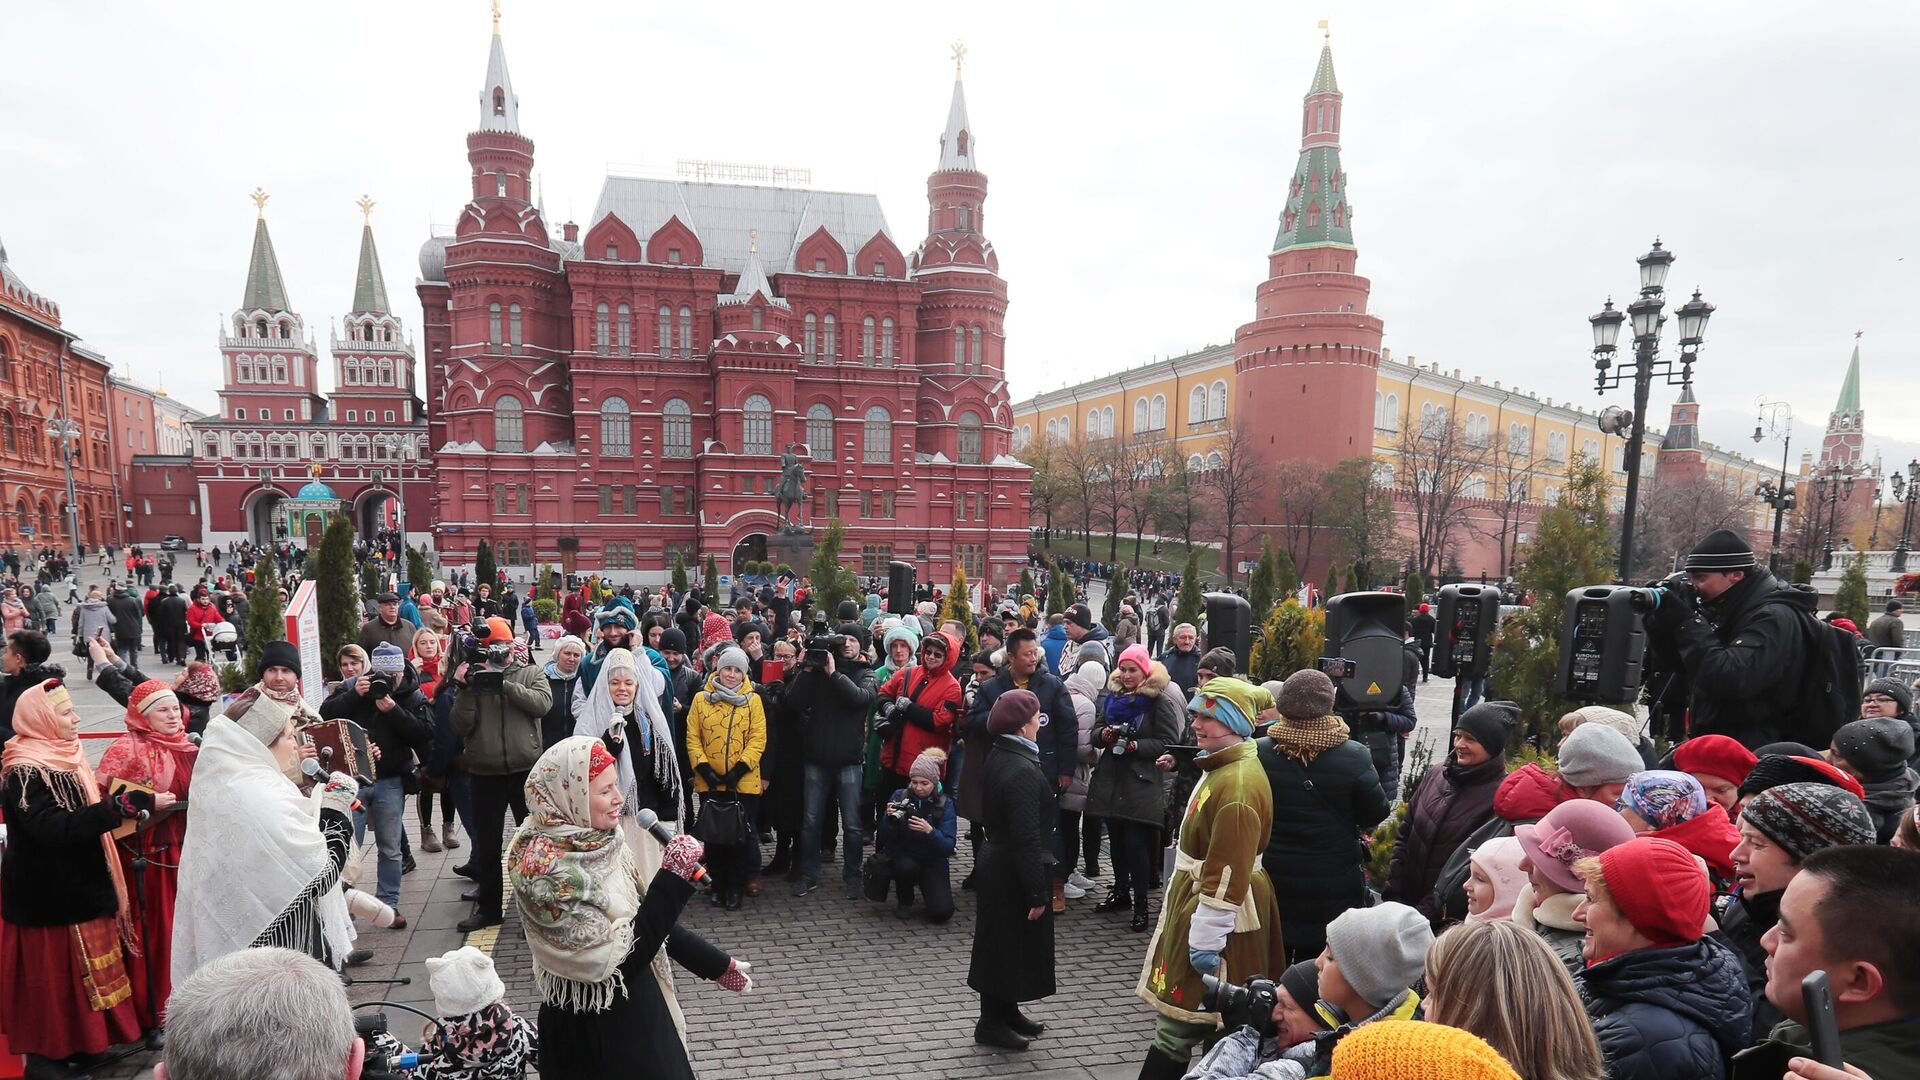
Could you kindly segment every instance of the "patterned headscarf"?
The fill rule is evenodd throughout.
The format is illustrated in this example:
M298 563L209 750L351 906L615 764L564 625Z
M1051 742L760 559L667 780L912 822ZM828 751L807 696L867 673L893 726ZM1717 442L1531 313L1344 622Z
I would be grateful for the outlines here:
M179 705L179 699L165 683L158 680L147 680L134 688L129 697L125 719L127 734L113 743L102 758L100 772L153 787L157 791L165 791L184 796L199 747L188 739L184 726L170 734L163 734L154 728L150 716L155 707L170 702Z
M545 1002L576 1011L602 1012L627 991L620 966L633 946L632 920L639 910L642 893L637 866L619 831L592 828L589 789L597 752L607 755L599 739L572 735L549 748L535 764L524 787L529 816L514 835L506 853L506 865L532 953L536 988Z
M216 701L220 697L221 689L218 677L211 665L196 661L191 663L175 684L176 693L185 695L199 701L208 702Z
M1681 824L1706 811L1710 804L1699 781L1686 772L1654 770L1635 773L1629 777L1618 803L1618 809L1631 809L1656 830Z

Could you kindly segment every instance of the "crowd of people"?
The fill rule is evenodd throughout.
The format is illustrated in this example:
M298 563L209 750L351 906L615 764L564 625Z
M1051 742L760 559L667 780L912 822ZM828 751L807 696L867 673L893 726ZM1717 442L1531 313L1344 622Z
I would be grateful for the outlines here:
M1817 748L1772 739L1793 721L1775 712L1750 731L1729 708L1668 753L1634 712L1593 705L1566 714L1548 760L1508 769L1525 727L1515 704L1482 700L1458 711L1445 760L1421 772L1395 812L1420 663L1418 622L1407 625L1406 690L1391 710L1355 710L1336 681L1311 668L1263 685L1239 676L1236 654L1188 623L1150 629L1170 581L1141 580L1109 630L1084 601L1050 613L1036 595L988 596L979 619L941 619L937 593L821 605L804 580L768 579L720 597L577 582L555 596L559 628L532 621L534 589L457 578L371 596L361 634L331 657L339 677L309 697L292 644L263 648L259 682L224 701L212 667L196 659L172 683L146 678L135 665L144 634L76 633L94 680L126 708L126 734L90 765L44 630L24 623L7 635L0 802L8 830L0 881L0 1027L36 1077L77 1077L109 1046L166 1047L168 1076L208 1076L207 1039L235 1024L232 983L274 971L295 988L369 958L354 926L393 930L416 835L423 851L466 849L466 933L501 924L512 902L533 952L538 1023L506 1011L491 966L453 953L432 963L442 1015L518 1069L693 1076L672 966L736 992L752 987L751 964L677 925L699 890L723 913L757 905L774 882L798 898L821 888L836 862L846 899L942 926L972 891L976 1042L1017 1053L1048 1032L1023 1006L1055 994L1054 923L1073 903L1138 935L1138 994L1156 1020L1141 1077L1471 1076L1582 1079L1815 1076L1801 976L1825 971L1845 1060L1879 1078L1920 1064L1920 892L1913 690L1892 677L1868 681L1852 719ZM222 618L246 603L248 559L284 556L263 548L207 561L204 603ZM1706 600L1761 573L1713 541L1691 569ZM314 746L315 730L346 723L365 733L370 760L349 769ZM1367 842L1393 830L1386 872L1376 884ZM151 627L162 655L185 660L192 646ZM1693 651L1706 664L1741 644L1713 639ZM973 872L956 884L950 867L966 841ZM358 880L360 847L371 851L372 881Z

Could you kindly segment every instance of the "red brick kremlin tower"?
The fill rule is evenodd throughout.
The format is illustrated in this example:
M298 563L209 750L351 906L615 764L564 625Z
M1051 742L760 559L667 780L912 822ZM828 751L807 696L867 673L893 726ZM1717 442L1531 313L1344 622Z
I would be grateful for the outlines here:
M1236 410L1244 410L1256 433L1256 449L1274 461L1300 457L1327 464L1372 454L1373 405L1383 328L1382 320L1366 312L1371 282L1356 273L1357 252L1351 228L1352 210L1340 157L1341 101L1329 43L1324 46L1302 112L1302 141L1297 166L1289 180L1279 231L1269 258L1269 278L1256 289L1256 318L1236 331ZM1241 414L1231 409L1226 422L1237 423Z

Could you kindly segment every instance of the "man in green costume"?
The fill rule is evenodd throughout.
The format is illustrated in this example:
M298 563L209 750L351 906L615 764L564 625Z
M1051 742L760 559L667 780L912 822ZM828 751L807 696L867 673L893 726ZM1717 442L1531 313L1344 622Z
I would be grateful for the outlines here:
M1203 972L1225 982L1241 982L1255 974L1277 975L1285 966L1275 895L1261 863L1272 825L1272 792L1253 743L1255 719L1273 703L1265 689L1232 677L1215 677L1195 692L1189 709L1196 740L1202 751L1195 761L1203 776L1190 797L1180 827L1174 872L1168 882L1159 924L1151 941L1136 993L1158 1011L1154 1038L1141 1071L1141 1080L1174 1080L1185 1073L1192 1048L1221 1026L1220 1014L1203 1010Z

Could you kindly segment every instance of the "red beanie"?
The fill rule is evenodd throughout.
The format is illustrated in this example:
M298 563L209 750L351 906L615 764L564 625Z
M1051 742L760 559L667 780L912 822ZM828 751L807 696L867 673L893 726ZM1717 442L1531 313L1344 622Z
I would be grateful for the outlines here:
M1705 870L1698 859L1684 847L1668 839L1644 835L1599 854L1605 885L1615 904L1636 930L1651 940L1654 947L1672 947L1700 939L1713 891Z
M1865 797L1864 787L1855 777L1822 758L1795 756L1793 760L1828 777L1831 784L1843 788L1864 801Z
M1744 782L1758 759L1753 753L1735 739L1722 735L1703 735L1688 740L1675 749L1673 759L1676 768L1686 773L1702 773L1723 779L1737 787Z

